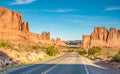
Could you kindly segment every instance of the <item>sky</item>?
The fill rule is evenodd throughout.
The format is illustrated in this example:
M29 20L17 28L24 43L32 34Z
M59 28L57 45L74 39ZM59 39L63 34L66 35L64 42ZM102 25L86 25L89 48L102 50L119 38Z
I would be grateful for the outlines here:
M100 27L103 26L107 28L109 31L110 27L120 29L120 0L0 0L0 5L16 12L20 12L21 13L23 17L23 21L29 22L30 26L30 31L36 33L41 33L44 31L49 31L51 34L51 38L54 38L59 37L63 40L80 40L82 39L82 35L91 34L96 26Z

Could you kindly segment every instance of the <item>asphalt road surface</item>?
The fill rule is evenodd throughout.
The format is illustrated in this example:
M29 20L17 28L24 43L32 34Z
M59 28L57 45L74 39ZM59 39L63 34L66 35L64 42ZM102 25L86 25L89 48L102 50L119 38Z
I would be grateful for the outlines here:
M42 63L36 64L31 65L24 67L14 70L8 71L10 72L6 72L3 74L120 74L120 72L106 68L99 66L98 66L94 64L88 59L77 54L73 53L68 53L64 55L48 61Z

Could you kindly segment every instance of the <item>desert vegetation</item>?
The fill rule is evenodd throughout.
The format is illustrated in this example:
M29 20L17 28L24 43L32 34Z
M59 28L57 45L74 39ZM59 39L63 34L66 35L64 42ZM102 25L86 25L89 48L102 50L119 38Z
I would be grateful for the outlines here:
M86 49L80 49L76 52L79 54L89 58L93 60L95 63L100 64L104 66L118 70L120 69L120 49L108 48L107 48L93 47L92 48Z
M93 48L85 49L80 49L77 51L78 53L79 54L87 57L93 59L107 60L111 61L118 62L120 61L120 51L118 52L119 51L111 48L105 48L95 47L91 47Z
M119 52L113 57L111 61L116 62L120 62L120 49Z
M10 43L12 42L6 41L0 41L0 52L1 50L0 55L2 56L0 56L2 58L6 58L6 59L8 58L4 57L5 55L1 55L1 54L5 53L5 54L9 56L7 57L11 59L11 66L10 64L9 68L17 67L25 65L30 64L41 62L47 60L48 60L57 56L61 54L61 50L60 52L59 48L52 46L45 47L41 47L36 44L37 45L29 45L15 44ZM1 70L2 68L2 63L1 65Z
M12 44L10 42L6 41L0 41L0 47L7 48L11 48Z
M100 54L102 50L100 47L91 47L93 48L86 49L82 49L78 50L78 54L90 57L94 57L98 55L100 55Z
M46 49L46 54L51 55L49 56L54 56L60 53L60 51L56 48L52 46L48 47Z

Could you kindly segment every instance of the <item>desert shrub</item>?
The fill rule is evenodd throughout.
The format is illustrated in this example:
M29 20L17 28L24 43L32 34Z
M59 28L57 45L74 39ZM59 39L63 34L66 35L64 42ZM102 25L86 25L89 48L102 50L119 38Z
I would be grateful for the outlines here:
M9 42L7 41L1 41L0 43L0 47L9 48L13 45Z
M32 49L39 50L41 48L38 46L31 46Z
M46 48L46 53L51 56L56 56L54 55L59 54L59 50L52 46Z
M120 50L112 59L111 61L118 62L120 62Z
M114 52L113 51L109 51L105 52L106 51L102 52L105 53L107 58L113 57L114 56ZM111 50L113 50L112 48Z
M17 51L20 52L21 50L17 45L13 45L15 46L12 46L12 49Z
M83 55L84 55L88 53L84 50L78 50L78 54Z
M51 56L54 56L55 54L54 48L55 47L51 46L46 49L46 53Z
M88 50L88 55L94 55L99 53L103 50L99 47L93 47Z

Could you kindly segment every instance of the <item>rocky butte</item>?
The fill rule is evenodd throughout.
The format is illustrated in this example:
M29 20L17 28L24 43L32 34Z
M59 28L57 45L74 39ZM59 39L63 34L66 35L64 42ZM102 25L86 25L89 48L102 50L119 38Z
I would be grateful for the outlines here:
M120 30L114 28L110 28L109 32L106 28L107 27L95 27L94 30L91 35L83 35L83 37L82 46L80 47L85 48L89 48L95 46L105 47L120 48Z
M39 43L41 45L53 45L51 44L56 43L58 45L64 45L64 43L59 39L60 40L56 39L56 41L52 42L54 41L50 39L50 33L48 32L43 32L42 34L38 34L30 32L29 25L29 23L22 20L22 16L21 13L17 12L13 12L13 11L3 7L0 7L0 40L7 40L11 42L19 44L19 43L26 44L31 44L29 45Z

